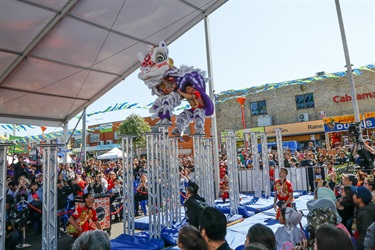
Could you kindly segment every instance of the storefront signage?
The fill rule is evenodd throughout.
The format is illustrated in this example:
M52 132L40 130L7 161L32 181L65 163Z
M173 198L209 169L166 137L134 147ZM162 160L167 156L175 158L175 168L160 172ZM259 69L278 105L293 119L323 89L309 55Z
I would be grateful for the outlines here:
M355 116L353 115L347 115L343 116L338 116L325 118L323 119L324 125L324 131L327 132L332 132L347 131L350 123L356 122L355 121ZM363 122L361 122L361 127L364 128L365 126ZM363 116L361 113L360 115L360 120L364 119L363 118ZM372 124L368 124L371 126L372 126Z
M375 112L367 112L369 113L364 113L364 117L366 126L366 128L375 128Z
M333 101L336 103L340 103L347 102L351 101L352 99L351 95L345 94L346 95L342 96L337 95L333 97ZM369 92L367 93L357 94L357 100L369 99L374 98L375 100L375 92Z
M236 131L236 141L244 141L244 132L248 133L253 132L265 132L265 131L264 127L253 127L255 128L243 129ZM222 143L225 143L226 141L225 137L228 136L228 132L226 131L222 132L221 133L221 139Z
M287 124L268 126L265 127L265 131L267 135L267 136L272 137L276 136L276 132L275 129L280 128L283 136L288 135L310 134L324 132L324 126L323 121L319 120L315 120L317 121L301 122L297 123Z

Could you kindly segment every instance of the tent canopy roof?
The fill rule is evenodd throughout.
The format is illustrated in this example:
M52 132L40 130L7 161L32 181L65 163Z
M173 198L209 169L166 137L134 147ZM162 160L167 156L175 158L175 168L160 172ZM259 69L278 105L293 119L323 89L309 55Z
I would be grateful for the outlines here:
M97 157L98 160L107 159L113 159L122 158L122 152L119 148L115 147L114 148L107 152ZM124 153L125 155L126 158L126 153Z
M48 0L26 1L0 1L0 118L2 123L15 123L54 126L59 126L72 118L136 70L140 65L137 60L137 52L145 53L149 44L157 45L162 40L169 44L175 40L228 0L176 0L172 1L158 0L150 1L128 0L119 1L61 0Z

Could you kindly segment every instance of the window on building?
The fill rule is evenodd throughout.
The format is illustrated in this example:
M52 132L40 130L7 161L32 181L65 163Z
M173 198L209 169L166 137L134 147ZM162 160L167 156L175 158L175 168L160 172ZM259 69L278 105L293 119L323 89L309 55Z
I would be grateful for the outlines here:
M267 114L267 110L266 101L260 101L256 102L251 102L250 105L251 115L262 115Z
M99 138L100 140L99 135L98 133L90 133L89 139L90 141L90 143L99 142Z
M77 148L83 147L82 146L82 139L75 139L74 142L74 146L72 147Z
M313 108L314 106L314 100L313 93L309 93L309 94L298 95L295 97L296 101L296 105L298 111L298 109L302 109Z

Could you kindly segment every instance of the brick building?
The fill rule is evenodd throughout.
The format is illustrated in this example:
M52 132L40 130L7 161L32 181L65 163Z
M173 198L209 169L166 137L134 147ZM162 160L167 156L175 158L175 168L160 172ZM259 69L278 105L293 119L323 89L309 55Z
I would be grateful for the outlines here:
M324 124L321 115L323 110L327 117L344 116L353 114L349 82L345 72L341 72L332 74L324 74L324 72L314 77L275 84L268 84L261 86L242 90L222 92L218 94L216 101L217 128L219 136L221 132L228 130L242 130L241 110L236 98L240 96L246 96L246 101L244 105L246 128L261 131L266 131L270 141L275 140L274 128L282 128L283 134L283 140L295 140L304 143L313 139L319 142L325 140ZM375 65L369 65L358 69L354 70L354 79L360 113L375 112ZM372 129L369 134L369 137L374 136Z

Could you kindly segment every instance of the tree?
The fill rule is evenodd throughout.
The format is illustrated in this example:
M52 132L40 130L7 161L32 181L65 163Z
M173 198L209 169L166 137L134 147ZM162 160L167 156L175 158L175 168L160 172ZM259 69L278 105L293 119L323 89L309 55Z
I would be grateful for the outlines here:
M152 131L148 123L139 115L133 113L129 116L121 123L119 128L118 129L118 134L125 135L132 135L136 136L133 140L133 145L135 149L138 148L145 147L146 143L145 137L143 133Z

